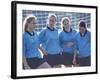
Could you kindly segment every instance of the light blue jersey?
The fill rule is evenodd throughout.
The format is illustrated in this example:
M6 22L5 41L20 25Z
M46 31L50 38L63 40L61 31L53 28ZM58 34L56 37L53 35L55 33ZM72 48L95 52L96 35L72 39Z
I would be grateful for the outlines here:
M32 34L28 32L24 32L23 37L23 55L27 58L33 58L34 57L41 58L41 56L39 50L38 51L39 46L39 42L37 34L35 32L32 36Z
M62 31L59 36L60 41L60 45L62 49L63 52L68 53L73 53L75 49L75 39L77 32L76 31L71 29L70 32ZM74 44L70 47L69 47L66 45L70 42L71 42Z
M58 30L54 28L52 31L49 27L47 27L41 31L39 35L39 39L41 44L42 44L42 46L48 54L59 54L61 49L60 50L60 46L59 39Z
M79 57L86 57L90 56L91 50L91 44L90 46L91 42L91 33L88 31L86 31L83 37L80 33L80 31L78 34L76 38L77 42L76 41L77 45L77 48L79 52Z

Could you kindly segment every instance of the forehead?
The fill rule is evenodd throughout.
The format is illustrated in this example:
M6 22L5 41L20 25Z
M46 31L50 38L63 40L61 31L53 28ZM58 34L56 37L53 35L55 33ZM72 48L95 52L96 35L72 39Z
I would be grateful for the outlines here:
M54 16L50 16L49 19L56 19L56 17Z
M37 19L33 19L28 23L32 24L36 24L37 21L35 20Z
M86 29L83 27L79 27L79 29Z
M70 20L66 19L62 21L65 23L68 23L69 21Z

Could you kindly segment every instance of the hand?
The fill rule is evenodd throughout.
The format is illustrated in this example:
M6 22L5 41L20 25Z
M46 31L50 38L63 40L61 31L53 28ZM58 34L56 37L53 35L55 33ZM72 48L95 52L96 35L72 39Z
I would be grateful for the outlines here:
M46 51L43 49L42 52L46 57L48 55Z
M44 51L45 52L43 52L45 56L49 55Z
M76 59L74 57L73 61L73 65L74 65L78 64L76 63Z
M67 45L67 47L71 48L73 46L73 42L68 42Z
M75 59L73 59L73 65L74 67L78 67L79 65L79 63L78 65Z
M39 48L43 54L43 55L47 55L46 50L45 52L44 48L40 47Z

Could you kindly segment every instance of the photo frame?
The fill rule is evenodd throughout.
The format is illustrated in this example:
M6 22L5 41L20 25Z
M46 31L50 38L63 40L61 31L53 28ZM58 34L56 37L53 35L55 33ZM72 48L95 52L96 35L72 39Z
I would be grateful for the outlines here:
M61 76L76 75L93 74L97 74L98 70L98 59L97 46L98 40L97 42L98 29L97 31L98 25L97 27L98 21L98 7L96 6L83 5L65 4L50 3L34 2L15 1L12 1L11 4L11 78L16 79L25 78L29 78L46 77ZM49 13L55 13L57 17L57 21L56 25L59 27L56 28L58 29L62 29L58 26L62 25L59 23L61 22L61 18L66 16L70 18L72 23L71 25L73 28L74 29L78 30L78 28L77 26L79 21L82 20L86 21L87 25L87 29L88 27L91 33L91 43L90 49L91 59L90 64L91 62L91 66L86 67L82 67L76 66L77 67L71 66L73 67L67 67L57 68L39 69L23 69L23 62L22 57L23 59L23 53L22 49L23 49L22 45L23 41L22 39L22 35L24 31L23 29L23 25L25 18L29 15L34 15L36 16L38 21L37 20L38 25L36 26L38 26L35 30L37 31L35 32L40 32L43 27L46 26L47 17Z

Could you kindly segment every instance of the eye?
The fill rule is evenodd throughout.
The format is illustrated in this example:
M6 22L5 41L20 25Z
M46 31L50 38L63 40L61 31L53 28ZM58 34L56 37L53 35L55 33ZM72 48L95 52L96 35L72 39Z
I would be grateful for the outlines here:
M55 22L55 20L52 20L50 19L51 22Z
M63 25L68 25L70 23L66 23Z
M63 24L66 25L68 24Z

